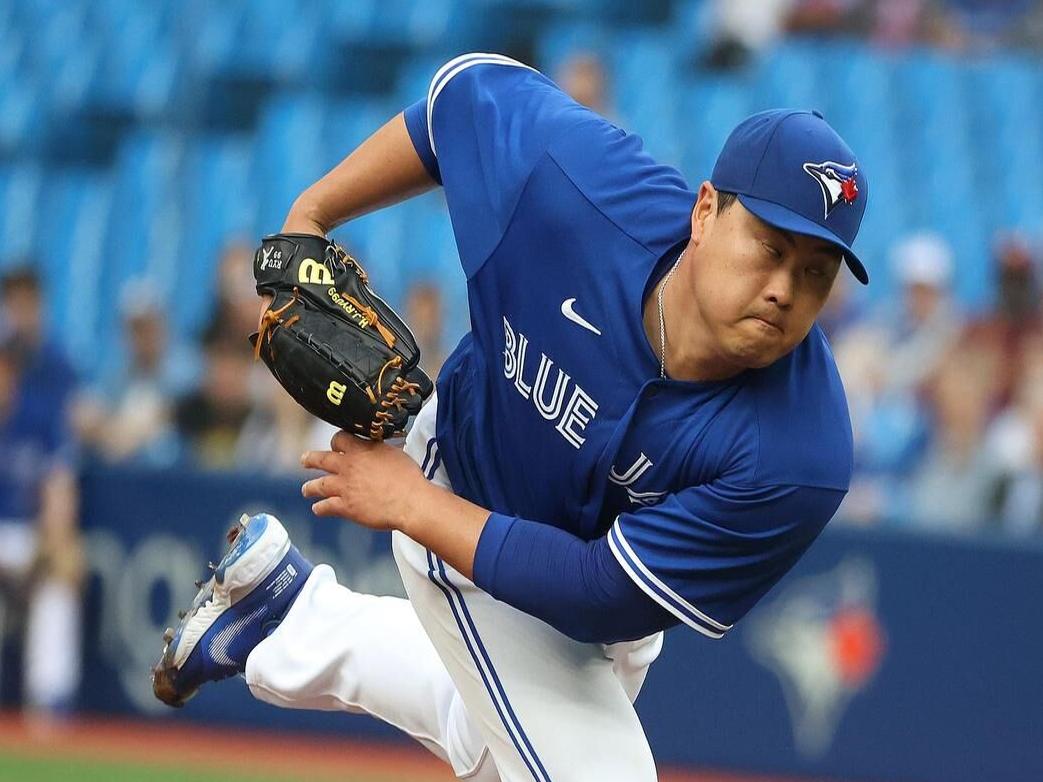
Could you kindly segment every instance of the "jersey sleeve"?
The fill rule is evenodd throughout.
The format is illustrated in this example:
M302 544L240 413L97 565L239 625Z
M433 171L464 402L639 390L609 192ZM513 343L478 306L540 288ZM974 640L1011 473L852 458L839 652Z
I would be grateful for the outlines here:
M407 108L404 114L409 135L428 172L443 185L464 268L478 265L498 244L533 168L547 149L563 132L586 120L597 120L597 116L571 99L550 80L527 65L499 54L471 53L450 60L435 73L425 99Z
M541 620L579 642L610 643L641 638L678 624L678 620L636 586L617 563L604 537L589 542L548 524L492 512L481 534L475 554L473 572L473 582L493 597Z
M697 631L711 638L721 638L793 566L837 510L845 492L839 490L804 486L747 487L718 481L673 493L660 504L618 516L607 537L614 556L633 581L665 609Z

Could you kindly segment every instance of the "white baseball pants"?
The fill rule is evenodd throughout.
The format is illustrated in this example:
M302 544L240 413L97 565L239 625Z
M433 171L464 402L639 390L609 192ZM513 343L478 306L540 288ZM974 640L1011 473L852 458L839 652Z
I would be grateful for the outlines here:
M451 765L457 776L479 782L652 782L657 778L651 753L632 703L662 645L662 633L634 642L607 645L577 643L541 621L496 600L406 536L395 533L393 549L409 600L360 594L338 584L330 567L317 565L279 628L256 647L247 660L246 681L256 698L283 707L367 713L401 729ZM432 481L449 488L434 439L436 401L432 399L419 414L404 447Z
M73 701L81 676L82 602L79 588L60 579L50 577L31 585L25 620L24 651L24 695L27 706L44 714L56 707L65 707ZM0 572L17 581L28 579L37 546L38 530L34 522L0 521ZM8 629L9 611L4 596L0 593L0 646Z

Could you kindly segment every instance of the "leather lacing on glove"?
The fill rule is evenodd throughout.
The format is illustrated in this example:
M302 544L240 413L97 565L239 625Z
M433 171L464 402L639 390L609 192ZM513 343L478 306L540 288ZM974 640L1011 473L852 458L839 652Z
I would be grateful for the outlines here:
M254 361L260 360L263 341L266 335L270 344L272 327L277 324L287 328L300 319L296 314L284 321L279 317L299 300L299 290L294 288L293 295L289 301L277 310L268 309L262 315L256 341L254 345Z
M383 429L385 425L393 425L393 415L389 410L394 407L400 411L405 411L403 394L420 394L420 387L418 383L410 382L399 376L394 381L380 402L384 410L378 411L374 414L374 420L370 426L370 437L374 439L383 439ZM381 388L384 371L390 366L400 367L403 359L399 356L395 356L383 366L378 377L378 394ZM362 425L356 423L355 428L360 431L364 431Z

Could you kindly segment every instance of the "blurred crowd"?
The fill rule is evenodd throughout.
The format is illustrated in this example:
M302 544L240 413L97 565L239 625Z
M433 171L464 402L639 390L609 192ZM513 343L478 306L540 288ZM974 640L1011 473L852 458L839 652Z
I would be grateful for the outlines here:
M1043 5L1036 0L712 0L710 23L714 29L713 44L703 56L703 65L719 68L740 67L751 57L784 36L794 34L818 36L850 35L869 39L883 46L924 44L957 51L986 51L1003 48L1037 50L1043 45Z
M30 713L43 719L71 708L79 681L80 655L80 589L84 573L83 551L79 535L76 438L69 426L68 415L75 398L76 384L74 369L59 345L46 332L41 304L40 281L30 266L9 272L0 283L0 307L3 315L0 336L0 449L4 453L5 469L0 472L0 640L10 629L23 637L23 699Z
M829 334L848 395L856 444L856 474L839 518L855 523L899 525L955 533L996 531L1016 536L1043 534L1043 305L1038 258L1026 239L1014 235L997 237L994 257L994 306L976 317L962 313L951 295L951 280L959 267L958 258L943 237L925 231L897 242L889 260L902 290L883 311L862 312L852 300L845 278L831 298L821 323Z
M960 260L943 236L924 231L897 241L888 262L901 291L880 310L861 305L845 274L840 276L820 323L830 338L848 395L856 444L856 475L839 518L864 525L897 525L957 533L994 530L1015 536L1043 535L1043 295L1039 257L1027 239L1014 235L996 237L993 308L973 316L963 313L950 291ZM223 251L213 317L195 346L172 339L160 295L144 279L129 282L120 296L123 346L108 355L95 383L77 389L70 363L43 334L39 282L29 268L16 270L3 279L3 308L9 334L0 353L0 392L23 402L8 406L7 437L39 440L6 479L11 481L44 465L67 468L73 460L163 468L185 466L278 474L294 470L301 451L326 445L334 430L297 406L253 357L245 339L257 324L258 300L253 293L250 246L234 240ZM427 281L408 289L404 313L422 342L427 370L435 374L443 357L440 289ZM4 513L15 517L31 506L14 504Z

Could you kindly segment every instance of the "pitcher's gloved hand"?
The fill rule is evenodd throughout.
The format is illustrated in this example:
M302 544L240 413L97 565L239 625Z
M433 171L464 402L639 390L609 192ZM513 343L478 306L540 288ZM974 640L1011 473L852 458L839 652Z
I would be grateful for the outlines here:
M257 358L261 358L287 392L309 412L344 430L377 441L401 432L433 390L433 382L419 366L420 352L411 330L391 307L370 289L366 273L359 263L336 244L318 235L288 233L266 236L255 254L254 273L258 293L274 297L262 317L259 331L250 337Z

